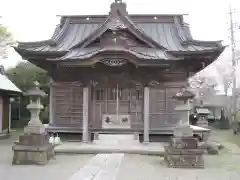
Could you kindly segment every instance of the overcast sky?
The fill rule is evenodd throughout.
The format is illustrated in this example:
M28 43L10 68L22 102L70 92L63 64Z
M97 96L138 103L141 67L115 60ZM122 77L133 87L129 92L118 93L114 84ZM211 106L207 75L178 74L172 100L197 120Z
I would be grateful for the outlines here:
M48 39L52 35L55 25L59 22L59 18L55 15L68 15L97 14L107 14L109 11L109 6L115 0L0 0L0 14L2 17L2 22L8 26L14 37L18 41L31 41ZM195 39L206 40L224 40L225 45L229 43L228 38L229 34L228 30L229 24L229 6L230 0L162 0L125 0L127 7L129 13L138 14L163 14L182 13L190 14L185 17L185 21L190 24L192 34ZM14 66L21 58L12 50L10 50L10 55L8 59L2 62L6 68L7 67ZM240 0L231 0L233 8L240 7Z

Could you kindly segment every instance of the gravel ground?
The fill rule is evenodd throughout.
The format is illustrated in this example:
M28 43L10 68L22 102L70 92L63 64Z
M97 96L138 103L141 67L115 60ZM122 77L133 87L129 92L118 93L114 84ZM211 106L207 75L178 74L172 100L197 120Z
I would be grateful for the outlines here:
M164 165L163 158L159 157L149 156L125 155L121 166L119 172L117 180L160 180L158 179L167 180L211 180L215 179L220 180L240 180L240 166L239 164L240 156L235 155L233 156L229 154L217 156L205 156L205 169L178 169L168 168Z

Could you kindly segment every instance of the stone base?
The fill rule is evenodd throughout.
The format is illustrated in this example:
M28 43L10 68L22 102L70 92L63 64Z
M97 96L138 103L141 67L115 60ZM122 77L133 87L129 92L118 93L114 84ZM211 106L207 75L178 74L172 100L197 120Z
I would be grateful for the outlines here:
M198 149L191 149L193 150L187 149L173 149L170 147L165 147L165 152L164 159L168 166L174 168L204 168L204 161L203 156L204 150Z
M13 148L14 153L13 158L12 164L16 165L29 164L44 165L48 163L50 159L54 157L55 155L54 151L53 146L49 145L46 145L42 147L29 146L15 145Z
M43 165L47 164L49 160L55 156L54 149L54 148L48 141L48 135L44 134L24 134L19 137L19 142L16 142L12 149L13 149L13 159L12 164L36 164Z
M45 127L42 123L41 125L27 125L24 129L24 133L27 134L41 134L45 133L46 129L45 131Z
M191 125L182 125L175 127L175 128L173 133L174 137L192 137L193 135L193 129L189 126Z
M174 137L170 139L170 147L180 149L197 149L198 147L198 140L196 138L192 137Z
M204 128L208 128L209 126L208 125L208 121L206 120L200 120L197 122L197 126Z

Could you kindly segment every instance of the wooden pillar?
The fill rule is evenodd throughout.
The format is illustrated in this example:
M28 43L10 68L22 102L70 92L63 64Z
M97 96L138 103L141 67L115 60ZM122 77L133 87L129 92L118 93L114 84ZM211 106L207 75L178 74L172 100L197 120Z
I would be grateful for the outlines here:
M51 80L50 88L49 103L49 117L50 115L49 119L49 123L50 125L54 125L54 120L55 112L54 108L55 108L53 96L54 91L53 90L53 80Z
M92 102L91 100L92 104L92 110L90 110L92 114L92 117L91 118L94 126L95 126L96 122L96 86L92 86ZM96 127L92 127L94 128Z
M88 135L89 137L88 132L88 127L89 111L88 113L89 109L89 86L88 88L87 86L83 88L83 121L82 128L83 126L82 133L82 141L84 142L88 142L88 138L89 140Z
M144 89L144 137L143 141L146 143L150 142L149 141L149 123L150 125L149 118L149 96L150 90L148 86L145 86Z

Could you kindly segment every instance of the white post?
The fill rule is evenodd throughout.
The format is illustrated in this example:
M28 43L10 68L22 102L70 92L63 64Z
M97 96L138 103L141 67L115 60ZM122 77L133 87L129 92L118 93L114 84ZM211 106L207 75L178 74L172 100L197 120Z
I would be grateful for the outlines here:
M144 142L147 143L149 142L149 94L150 92L149 87L145 86L144 89Z
M10 98L9 99L9 117L8 128L9 134L11 132L11 128L12 120L11 121L12 117L12 104L14 100L12 97Z
M82 141L84 142L88 142L88 117L89 119L88 115L89 103L88 105L89 101L89 89L88 87L84 87L83 90L83 122L82 127L83 125L82 134Z

